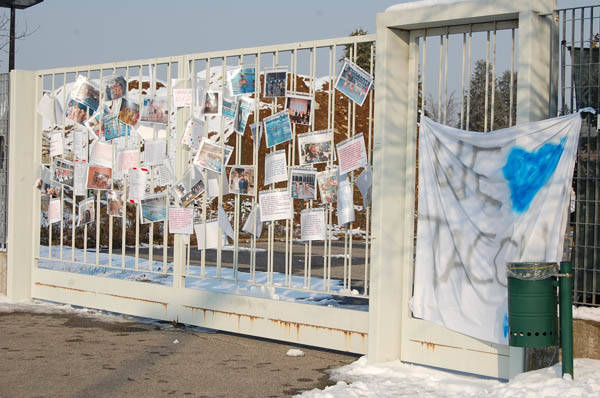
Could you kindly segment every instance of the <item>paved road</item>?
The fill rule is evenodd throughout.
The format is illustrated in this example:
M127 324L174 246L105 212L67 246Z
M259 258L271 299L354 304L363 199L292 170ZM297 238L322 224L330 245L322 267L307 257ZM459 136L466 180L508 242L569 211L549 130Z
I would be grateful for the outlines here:
M305 353L305 357L289 357L285 355L292 345L218 332L206 332L198 329L160 328L151 324L128 322L111 322L74 315L55 315L23 313L0 314L0 397L196 397L277 397L290 396L307 389L322 388L331 383L325 370L353 362L356 356L300 347Z

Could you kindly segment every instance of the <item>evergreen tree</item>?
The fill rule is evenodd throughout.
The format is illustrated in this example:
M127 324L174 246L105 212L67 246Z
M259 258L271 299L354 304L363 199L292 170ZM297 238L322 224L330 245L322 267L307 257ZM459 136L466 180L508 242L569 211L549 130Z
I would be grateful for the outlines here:
M356 59L355 63L362 68L368 73L370 72L371 56L371 46L375 47L375 43L366 42L364 43L357 43ZM353 61L353 57L351 57L351 52L353 52L354 45L348 43L345 47L345 57L340 59L341 60L347 58ZM357 28L352 31L349 36L357 36L366 35L369 33L367 31L361 28ZM373 64L373 75L375 68ZM373 53L373 60L375 56L375 53Z

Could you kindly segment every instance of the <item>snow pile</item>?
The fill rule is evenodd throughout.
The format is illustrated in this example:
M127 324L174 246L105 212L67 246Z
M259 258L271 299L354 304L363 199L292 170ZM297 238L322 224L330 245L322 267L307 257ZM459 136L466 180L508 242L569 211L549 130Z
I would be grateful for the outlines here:
M509 383L446 372L415 365L405 364L398 361L373 365L368 364L365 356L351 364L331 371L331 378L338 383L323 390L315 389L304 392L301 396L306 398L367 397L481 397L489 398L496 397L583 397L600 396L600 361L588 359L575 359L575 380L571 381L569 377L561 378L561 365L557 364L551 367L518 375Z
M589 320L590 321L600 322L600 307L587 307L583 306L577 307L573 306L573 319Z
M302 357L305 355L304 352L298 349L291 349L286 352L286 356L291 357Z

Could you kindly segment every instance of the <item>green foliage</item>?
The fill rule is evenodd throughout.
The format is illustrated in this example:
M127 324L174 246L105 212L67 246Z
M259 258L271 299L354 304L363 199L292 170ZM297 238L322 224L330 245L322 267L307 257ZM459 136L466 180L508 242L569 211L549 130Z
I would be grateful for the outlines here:
M341 62L345 57L351 60L366 71L366 72L371 73L371 46L375 47L375 43L366 42L364 43L357 43L356 48L356 58L354 61L354 46L349 44L345 46L345 53L344 58L340 58ZM352 31L349 36L357 36L366 35L369 33L367 31L361 28L357 28ZM373 75L374 73L374 61L373 63ZM373 52L373 61L375 56ZM372 49L375 51L375 48Z
M488 72L488 105L486 110L485 104L486 86L486 65L484 60L481 59L476 62L471 78L468 96L470 97L469 121L468 129L472 131L484 131L485 117L486 111L488 116L487 125L487 130L490 131L490 122L492 102L491 92L495 91L494 108L494 119L492 128L495 130L507 127L509 127L510 89L510 71L504 71L500 76L495 79L495 87L493 88L494 77L490 68ZM512 122L515 123L516 117L516 96L517 74L515 73L513 84L513 97ZM465 95L464 102L466 108L467 97Z

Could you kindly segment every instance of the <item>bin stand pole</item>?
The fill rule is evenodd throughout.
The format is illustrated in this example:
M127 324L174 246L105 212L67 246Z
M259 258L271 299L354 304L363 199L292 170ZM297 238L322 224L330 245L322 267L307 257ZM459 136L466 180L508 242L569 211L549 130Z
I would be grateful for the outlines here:
M560 289L559 293L560 315L560 340L562 351L562 375L570 374L572 379L574 375L573 368L573 322L572 318L573 286L573 270L571 262L560 262Z

